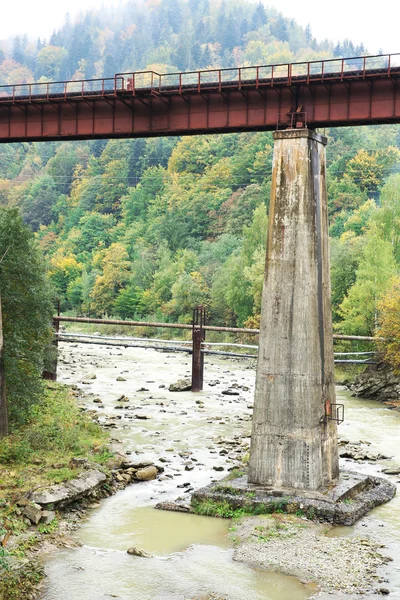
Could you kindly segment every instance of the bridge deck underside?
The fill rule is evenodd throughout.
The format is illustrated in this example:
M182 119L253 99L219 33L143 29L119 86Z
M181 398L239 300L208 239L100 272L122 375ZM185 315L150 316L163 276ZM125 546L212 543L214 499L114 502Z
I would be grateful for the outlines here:
M400 122L400 74L396 76L352 81L320 82L299 85L249 86L242 90L236 89L172 92L159 94L149 90L138 90L135 96L124 90L114 95L85 96L73 95L49 98L2 100L0 104L0 142L62 140L73 139L140 137L236 132L258 130L272 130L290 125L288 114L297 111L299 126L326 127L396 123Z

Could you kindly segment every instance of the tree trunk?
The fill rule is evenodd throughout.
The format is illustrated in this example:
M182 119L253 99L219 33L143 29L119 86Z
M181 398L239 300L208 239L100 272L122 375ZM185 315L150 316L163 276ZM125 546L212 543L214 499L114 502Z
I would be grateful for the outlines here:
M4 359L4 349L3 336L2 317L1 298L0 294L0 439L8 434L8 413L7 409L6 386L5 382Z

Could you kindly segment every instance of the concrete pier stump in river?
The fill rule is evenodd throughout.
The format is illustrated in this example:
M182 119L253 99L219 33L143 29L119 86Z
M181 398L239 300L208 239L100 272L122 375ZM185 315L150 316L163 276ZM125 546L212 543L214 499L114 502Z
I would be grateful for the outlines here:
M269 230L263 296L251 446L248 483L284 488L295 488L303 490L317 490L338 478L337 424L330 418L335 399L333 346L331 312L327 205L325 171L325 151L326 139L308 129L275 131L274 165L269 216Z

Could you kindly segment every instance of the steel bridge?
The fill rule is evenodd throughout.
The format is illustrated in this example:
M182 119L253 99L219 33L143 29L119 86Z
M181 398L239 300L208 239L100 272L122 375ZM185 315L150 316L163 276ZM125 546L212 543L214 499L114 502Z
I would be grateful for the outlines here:
M116 74L113 78L9 85L0 86L0 142L68 140L142 137L271 130L279 128L311 128L400 123L400 54L392 54L296 63L177 73L159 74L152 71Z

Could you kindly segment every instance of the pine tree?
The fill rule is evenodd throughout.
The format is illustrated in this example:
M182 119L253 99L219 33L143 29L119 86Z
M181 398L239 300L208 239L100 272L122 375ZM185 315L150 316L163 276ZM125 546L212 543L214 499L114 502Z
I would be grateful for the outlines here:
M256 8L252 18L252 26L253 30L255 30L266 24L268 19L267 20L267 15L264 7L262 3L260 1Z
M212 65L212 59L211 50L210 52L209 44L206 44L203 50L203 51L201 59L201 66L202 68L206 68Z
M245 18L241 21L240 28L240 39L242 44L244 41L244 36L248 33L249 29L249 24L247 19Z
M288 32L286 21L282 15L280 15L277 20L275 24L271 27L272 34L280 41L288 41L289 37Z
M309 45L311 41L313 36L312 37L312 32L310 24L308 23L305 30L305 35L306 43Z
M24 57L23 44L18 35L14 39L13 43L12 54L12 59L18 63L21 64L25 63L24 62Z

